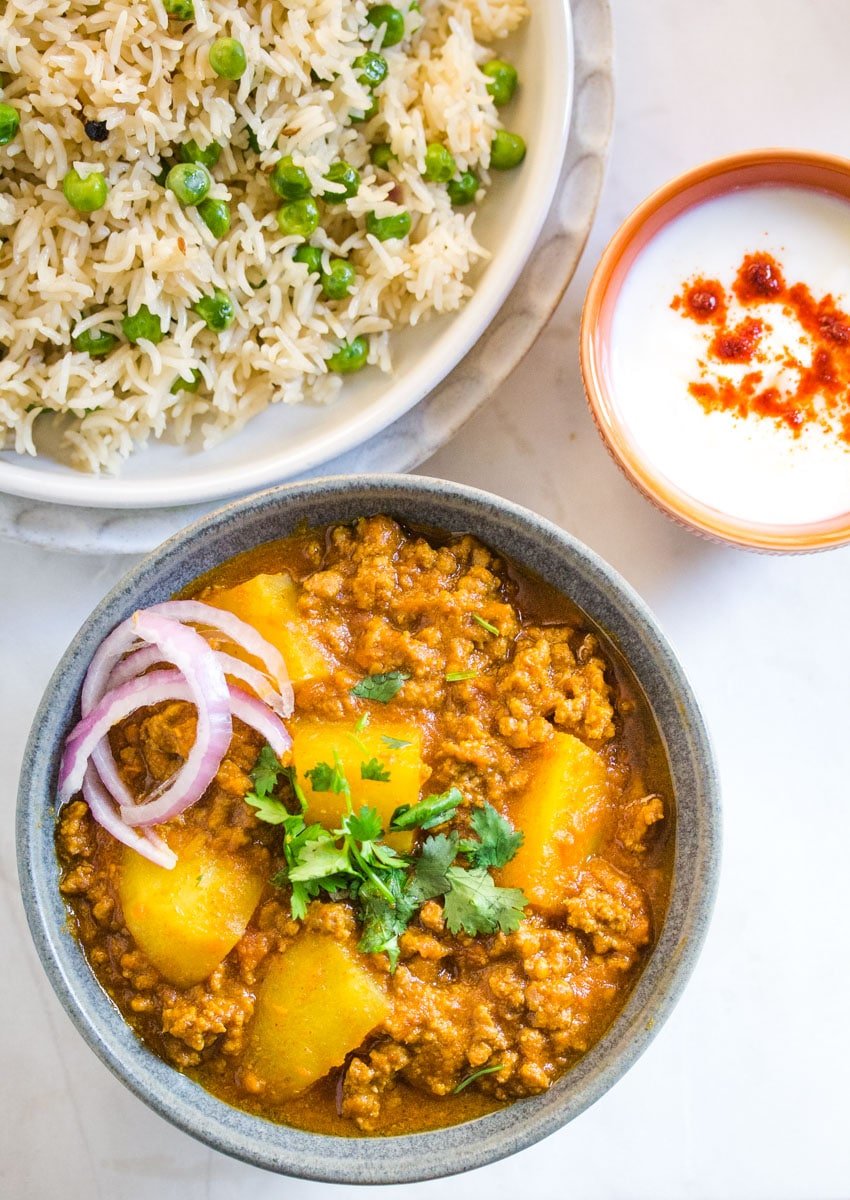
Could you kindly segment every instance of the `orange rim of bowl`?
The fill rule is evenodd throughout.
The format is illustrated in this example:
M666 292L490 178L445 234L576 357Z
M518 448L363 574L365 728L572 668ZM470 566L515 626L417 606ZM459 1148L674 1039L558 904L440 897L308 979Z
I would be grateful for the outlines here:
M754 550L797 553L831 548L850 542L850 512L818 522L799 524L761 524L739 520L697 501L667 480L632 444L616 411L605 374L612 316L622 284L638 255L663 227L689 209L709 199L733 190L763 186L791 186L825 192L850 201L850 160L815 152L767 148L713 160L682 174L655 191L630 214L606 247L590 282L583 309L580 338L580 362L585 392L593 419L611 456L632 484L657 507L680 524L706 537Z

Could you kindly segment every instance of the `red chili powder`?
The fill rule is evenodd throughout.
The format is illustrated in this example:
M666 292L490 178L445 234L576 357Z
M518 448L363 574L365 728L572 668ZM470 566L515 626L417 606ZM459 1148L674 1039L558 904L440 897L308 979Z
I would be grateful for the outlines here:
M746 363L752 362L765 327L762 321L748 317L733 329L721 328L715 335L709 347L710 354L717 359L725 362Z
M832 294L816 299L805 283L787 285L781 265L768 253L754 253L745 255L729 291L718 281L699 277L685 283L670 305L686 319L716 326L704 360L698 364L699 377L689 384L689 392L708 411L728 411L744 418L755 416L771 419L799 436L806 427L818 425L850 447L850 316L839 308ZM774 357L763 349L762 338L772 328L764 316L777 309L800 325L800 345L809 351L811 362L807 367L787 348ZM748 372L737 382L719 371L723 364L757 364L761 369ZM782 383L764 388L765 368L783 369ZM737 301L749 314L734 325L730 318L730 305Z
M727 304L723 287L718 281L698 278L685 288L681 296L677 296L672 303L673 309L685 309L681 314L701 323L710 323L721 324L726 320Z
M732 290L739 301L745 304L778 299L785 290L785 282L781 268L770 255L760 253L745 256L737 274Z

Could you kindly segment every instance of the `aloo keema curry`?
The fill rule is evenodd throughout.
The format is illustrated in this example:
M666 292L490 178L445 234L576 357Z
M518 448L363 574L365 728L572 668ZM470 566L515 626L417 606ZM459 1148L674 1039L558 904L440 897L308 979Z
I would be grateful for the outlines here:
M666 760L654 722L627 666L569 600L469 537L409 530L385 515L271 542L224 564L175 601L137 614L108 638L92 665L62 765L57 836L62 892L92 970L131 1026L152 1051L230 1104L275 1121L336 1134L397 1134L454 1124L548 1088L601 1036L627 998L662 923L671 879L674 811Z

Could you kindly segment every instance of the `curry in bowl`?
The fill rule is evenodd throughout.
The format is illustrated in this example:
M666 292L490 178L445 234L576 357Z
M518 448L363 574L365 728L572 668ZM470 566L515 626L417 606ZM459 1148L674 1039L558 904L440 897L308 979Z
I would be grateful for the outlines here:
M93 658L81 695L82 719L68 736L60 772L57 836L62 888L79 941L98 980L147 1047L223 1100L258 1116L320 1133L396 1135L456 1124L548 1088L602 1036L628 996L661 928L672 879L674 810L667 761L652 715L626 664L569 599L470 537L413 530L382 516L295 534L227 561L173 601L140 611L110 634Z

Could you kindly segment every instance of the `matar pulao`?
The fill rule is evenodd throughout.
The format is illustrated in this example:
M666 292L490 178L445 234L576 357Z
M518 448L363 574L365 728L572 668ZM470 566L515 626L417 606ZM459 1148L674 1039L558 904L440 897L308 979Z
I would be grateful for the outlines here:
M518 84L517 70L496 49L528 16L525 0L401 0L395 5L335 0L7 0L0 15L0 446L35 455L41 428L60 429L63 454L83 470L111 471L152 436L183 442L195 433L207 447L273 403L332 402L347 376L368 366L390 372L393 330L457 309L472 292L468 273L487 253L474 236L475 214L495 171L519 167L527 150L523 138L501 124Z

